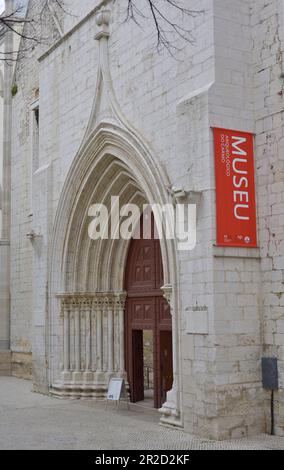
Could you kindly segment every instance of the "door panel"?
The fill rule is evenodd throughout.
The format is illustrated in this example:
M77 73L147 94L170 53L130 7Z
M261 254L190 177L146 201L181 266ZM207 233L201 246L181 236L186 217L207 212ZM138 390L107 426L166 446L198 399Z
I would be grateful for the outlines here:
M160 358L161 382L161 387L160 391L161 401L163 404L166 400L166 393L172 389L173 381L173 371L172 348L172 331L160 331Z
M151 297L136 297L134 298L129 298L127 302L127 308L128 320L131 325L131 329L154 329L155 307L155 298Z
M126 288L128 292L135 292L152 291L155 286L155 257L153 241L151 240L134 240L131 245L129 256L130 261L128 267L126 275Z

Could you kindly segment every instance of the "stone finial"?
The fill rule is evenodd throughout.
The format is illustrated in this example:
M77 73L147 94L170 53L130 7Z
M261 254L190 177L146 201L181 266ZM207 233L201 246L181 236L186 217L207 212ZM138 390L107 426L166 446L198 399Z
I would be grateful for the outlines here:
M109 10L101 10L97 12L96 17L96 23L98 27L98 30L95 36L95 39L99 40L103 37L104 37L108 38L110 34L109 28L111 15L111 11Z

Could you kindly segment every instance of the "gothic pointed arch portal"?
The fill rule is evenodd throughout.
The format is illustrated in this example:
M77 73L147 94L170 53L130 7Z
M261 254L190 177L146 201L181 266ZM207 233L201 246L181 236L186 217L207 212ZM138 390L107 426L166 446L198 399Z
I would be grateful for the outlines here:
M114 94L108 63L109 11L98 11L97 18L100 62L94 104L85 136L68 174L59 202L56 214L50 253L48 340L49 348L49 384L51 393L64 397L82 398L87 397L100 398L104 397L111 377L127 377L125 351L125 307L126 295L124 281L130 239L124 241L119 235L119 223L115 236L105 239L91 240L88 229L90 222L89 211L92 204L103 204L111 215L111 197L119 197L121 206L130 203L142 208L144 204L155 204L164 205L170 202L167 189L170 184L151 148L137 130L132 127L121 111ZM163 422L180 426L182 422L180 332L178 265L175 241L162 237L160 244L164 283L162 290L169 306L172 318L173 368L173 385L161 410ZM111 225L110 216L105 226Z
M111 196L119 196L121 205L129 203L135 204L141 208L146 204L166 204L168 200L167 185L148 152L128 132L105 122L96 129L78 159L72 166L63 191L56 217L51 252L49 337L50 347L50 385L52 393L65 397L104 397L110 377L127 377L125 358L125 328L124 317L126 294L124 281L130 240L115 239L93 240L89 237L88 229L90 221L89 208L95 203L105 204L110 214ZM161 258L163 269L163 282L162 291L169 304L172 316L173 354L173 388L167 395L167 401L162 407L163 417L167 422L179 423L181 404L180 393L179 312L176 249L174 240L160 239Z

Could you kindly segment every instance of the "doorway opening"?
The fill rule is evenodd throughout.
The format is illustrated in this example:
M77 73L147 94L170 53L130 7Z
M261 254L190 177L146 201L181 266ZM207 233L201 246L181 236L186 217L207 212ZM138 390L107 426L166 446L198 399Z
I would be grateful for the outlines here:
M127 295L125 315L125 336L126 366L130 390L131 401L135 403L146 400L147 404L152 403L155 408L160 408L166 400L166 393L172 388L173 380L172 335L172 320L169 306L163 295L161 288L163 284L163 270L160 243L153 235L151 239L135 239L131 241L126 267L125 284Z
M154 336L152 330L143 330L143 347L144 369L144 402L150 406L154 406Z

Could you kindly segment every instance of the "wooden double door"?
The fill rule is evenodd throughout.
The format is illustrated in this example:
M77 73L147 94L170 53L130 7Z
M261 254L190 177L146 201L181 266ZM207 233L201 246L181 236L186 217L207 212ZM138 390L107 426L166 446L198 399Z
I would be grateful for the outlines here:
M163 284L163 272L160 242L152 238L148 240L132 240L129 251L126 269L125 284L127 296L125 315L126 334L125 339L126 365L132 403L144 400L144 353L143 334L145 330L151 330L153 334L153 364L154 386L154 406L159 409L166 399L166 392L172 388L173 378L172 343L172 321L169 306L162 294L161 288Z

